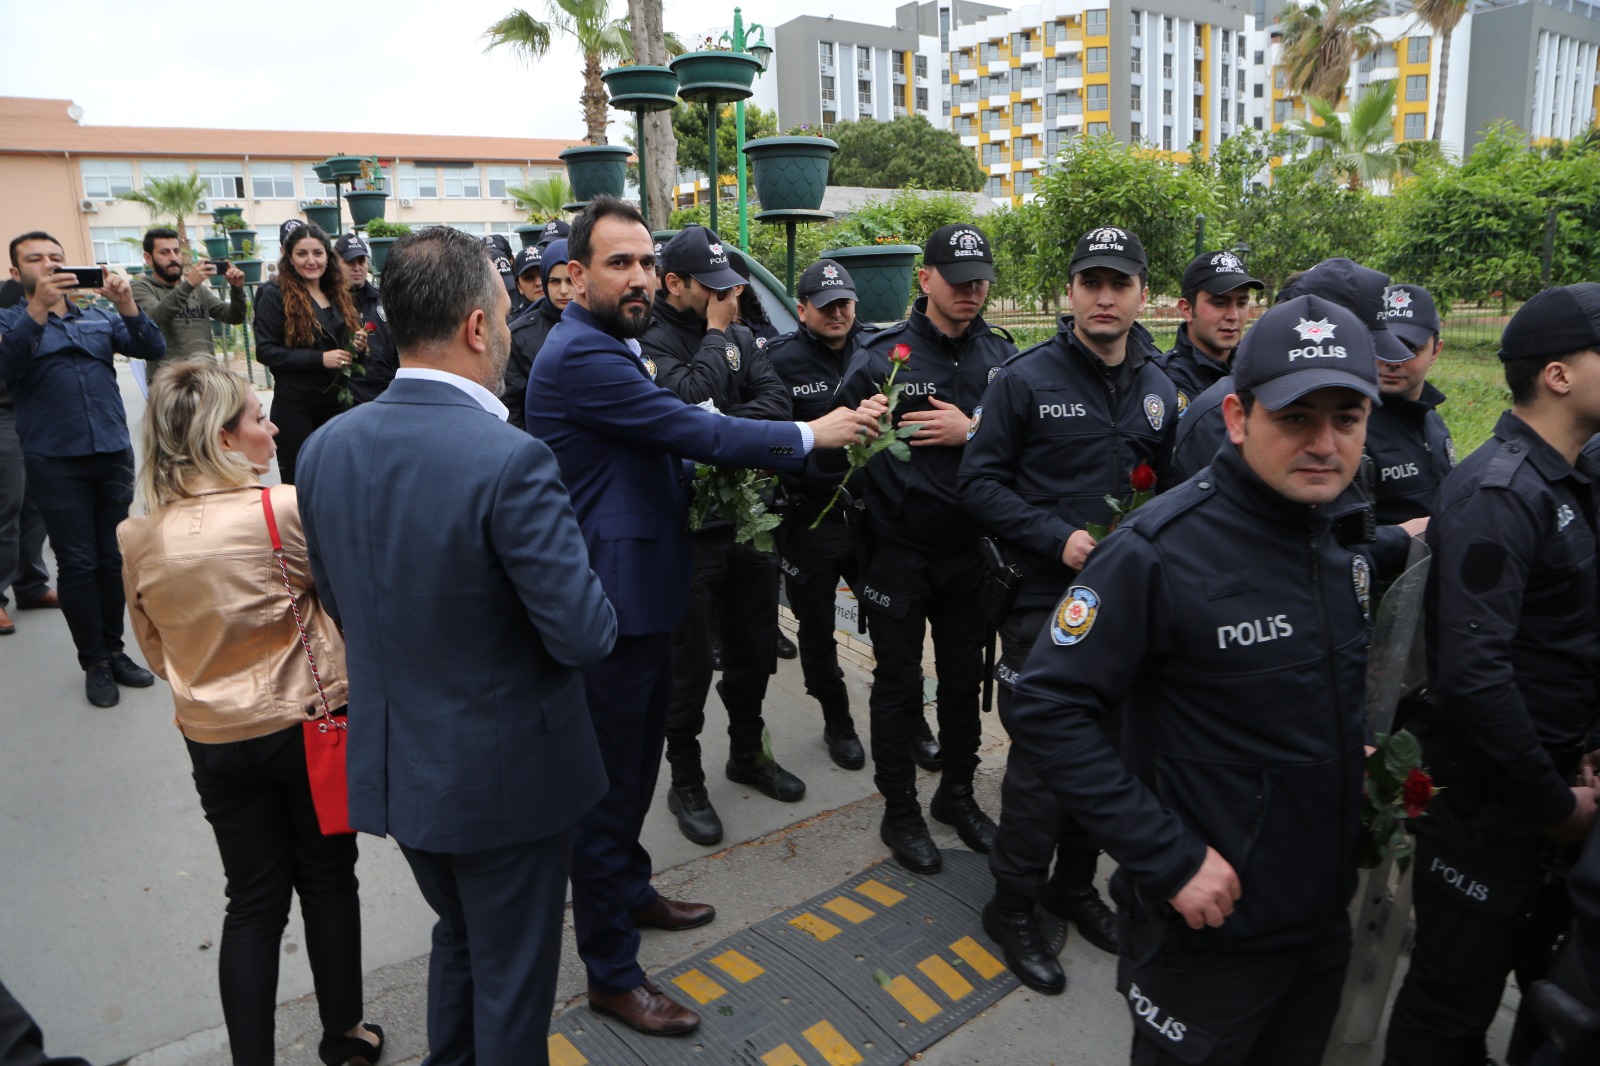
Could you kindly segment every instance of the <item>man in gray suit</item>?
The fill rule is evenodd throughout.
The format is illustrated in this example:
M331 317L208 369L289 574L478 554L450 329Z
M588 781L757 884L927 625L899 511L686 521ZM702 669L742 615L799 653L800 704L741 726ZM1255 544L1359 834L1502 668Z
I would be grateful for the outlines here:
M437 918L430 969L428 1033L432 1066L518 1066L547 1063L546 1038L555 988L573 823L600 798L607 785L579 671L604 659L616 639L616 616L593 571L554 457L547 445L505 424L506 409L495 397L510 349L505 289L480 243L457 231L437 226L402 238L390 252L382 297L401 366L392 385L379 399L340 416L314 434L301 453L297 480L310 560L324 602L346 633L351 691L348 764L351 825L361 831L395 836Z

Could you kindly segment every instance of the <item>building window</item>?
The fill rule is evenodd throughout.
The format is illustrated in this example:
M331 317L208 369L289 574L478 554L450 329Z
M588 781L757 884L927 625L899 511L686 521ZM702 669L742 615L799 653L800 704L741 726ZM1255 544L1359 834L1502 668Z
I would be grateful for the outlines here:
M1022 87L1027 88L1034 88L1041 87L1042 83L1041 67L1037 65L1033 65L1022 68Z
M1164 126L1162 134L1162 149L1171 152L1173 144L1173 135L1171 126Z
M1130 13L1130 32L1132 37L1137 38L1143 36L1143 13L1139 10L1132 10Z
M312 164L304 164L301 168L301 183L303 191L303 197L307 199L324 199L334 201L337 191L334 185L322 183L316 176ZM403 192L400 195L410 195Z
M1172 44L1175 42L1175 29L1173 17L1163 17L1163 38L1165 43Z
M90 227L94 263L112 265L130 265L142 263L142 240L144 229L140 227ZM129 238L141 243L137 244L127 242Z
M1083 101L1078 91L1069 91L1061 97L1062 103L1061 107L1062 113L1069 115L1080 115L1083 111Z
M1058 71L1061 78L1070 79L1081 78L1083 74L1082 62L1077 56L1071 56L1066 58L1058 60Z
M1279 67L1274 69L1273 82L1275 90L1281 91L1287 89L1287 76L1285 68Z
M1166 116L1174 115L1173 90L1163 90L1162 99L1162 114Z
M1100 84L1086 86L1086 110L1091 111L1102 111L1108 109L1108 85Z
M1237 124L1241 129L1244 127L1246 119L1244 102L1237 103Z
M830 42L819 42L819 61L824 66L831 66L834 62L834 45Z
M482 197L480 177L475 167L461 172L453 173L447 170L444 185L446 198L466 198L477 199Z
M1132 121L1130 124L1130 143L1136 144L1142 141L1142 124L1138 121Z
M1406 80L1406 94L1405 98L1407 102L1426 101L1427 97L1427 75L1407 75Z
M928 60L926 56L918 54L914 58L913 63L914 77L921 79L925 79L928 75Z
M1265 59L1264 51L1258 50L1253 53L1253 64L1259 66L1264 65Z
M1108 47L1094 47L1086 50L1087 73L1105 73L1108 69Z
M197 168L200 178L208 184L208 195L216 198L235 199L244 197L244 186L243 167L241 163L214 162L201 162Z
M252 162L251 167L251 190L253 199L295 199L294 163L272 163Z
M981 114L981 130L984 132L991 132L999 127L999 112L986 109Z
M1288 121L1292 116L1292 100L1281 99L1274 101L1273 121L1277 124L1281 124Z
M1013 92L1018 91L1023 87L1023 68L1014 67L1009 70L1009 76L1005 83L1005 91Z
M1130 110L1135 111L1139 111L1143 110L1142 92L1142 87L1138 85L1130 86Z
M1170 81L1174 75L1174 66L1172 53L1165 53L1162 59L1162 77Z
M1104 36L1108 34L1108 9L1093 9L1085 12L1085 36Z
M872 52L868 47L856 46L856 55L858 74L870 76L872 69Z
M992 199L999 200L1005 195L1004 190L1004 183L1002 178L997 175L988 179L985 185L985 194Z
M1263 118L1258 116L1253 119L1253 125L1256 131L1264 131L1264 122Z
M858 81L858 103L860 107L871 109L872 105L871 81Z
M523 178L521 168L514 166L497 165L484 167L487 184L487 197L495 199L506 199L508 186L521 184Z
M988 166L1002 162L1001 145L994 143L987 143L981 146L981 161L983 165Z
M835 79L831 76L822 76L821 81L821 100L829 104L835 100Z
M1138 47L1133 47L1130 53L1129 69L1130 73L1142 73L1142 49Z
M924 111L928 110L929 101L927 88L923 87L916 87L914 96L915 108L919 111Z
M948 98L942 101L943 116L950 117L952 113L952 103Z
M981 47L982 62L986 65L998 64L999 60L999 43L991 41L983 43Z
M146 161L140 164L140 189L147 188L152 181L160 179L181 178L188 178L195 168L192 163L180 161Z
M1413 36L1408 39L1407 54L1407 62L1413 64L1424 64L1430 62L1430 50L1431 38L1426 35L1421 36Z
M892 70L894 74L904 78L906 74L905 57L905 53L897 51L892 53L893 59L893 63Z
M1092 122L1088 123L1086 132L1088 136L1097 136L1109 133L1109 123L1105 122Z
M486 223L462 222L453 222L447 224L452 228L475 237L483 237L486 233Z
M1052 161L1059 155L1061 136L1059 130L1047 130L1045 136L1045 147L1046 159Z
M1032 171L1018 171L1014 176L1014 193L1018 196L1024 196L1031 193Z
M112 199L121 193L133 191L133 164L127 161L85 159L80 162L84 186L84 198Z
M1425 129L1426 113L1419 112L1417 113L1409 113L1404 116L1403 129L1403 138L1408 141L1421 140L1425 139L1426 135Z
M435 199L439 197L436 169L432 167L420 168L412 164L403 164L398 168L397 183L399 194L402 198L419 199Z
M950 10L948 7L940 8L939 17L941 44L941 49L947 51L949 47L949 36L951 19L950 14Z

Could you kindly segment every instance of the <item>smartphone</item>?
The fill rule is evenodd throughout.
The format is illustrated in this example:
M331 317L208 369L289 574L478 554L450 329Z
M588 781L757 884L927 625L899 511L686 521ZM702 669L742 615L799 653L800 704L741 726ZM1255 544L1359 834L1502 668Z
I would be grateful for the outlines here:
M230 260L226 259L212 259L208 261L215 267L217 275L221 275L225 274L231 265Z
M78 289L94 289L103 288L105 284L105 277L104 270L99 267L56 266L51 273L69 273L76 276Z

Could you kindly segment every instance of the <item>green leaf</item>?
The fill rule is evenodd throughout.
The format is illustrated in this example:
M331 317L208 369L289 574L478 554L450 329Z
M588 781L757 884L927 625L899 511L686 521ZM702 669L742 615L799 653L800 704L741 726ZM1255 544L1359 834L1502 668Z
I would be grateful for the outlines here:
M1397 785L1401 784L1413 769L1417 768L1421 760L1421 749L1420 744L1413 735L1402 729L1386 739L1380 746L1384 756L1384 766Z
M1108 527L1098 523L1085 523L1083 527L1097 543L1104 540L1112 530Z
M886 988L891 985L892 980L888 974L882 969L877 969L872 973L873 980L879 985Z
M888 448L891 455L903 462L908 462L911 458L911 447L902 441L896 440L891 442Z
M901 439L908 439L918 434L923 423L913 422L909 423L905 423L894 429L893 435Z

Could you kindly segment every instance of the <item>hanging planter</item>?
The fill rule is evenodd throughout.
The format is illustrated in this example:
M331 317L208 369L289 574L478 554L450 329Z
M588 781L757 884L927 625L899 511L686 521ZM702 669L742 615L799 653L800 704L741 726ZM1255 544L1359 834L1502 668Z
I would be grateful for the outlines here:
M135 264L131 264L124 267L125 272L130 276L137 276L143 273L145 269L143 265Z
M211 211L214 223L219 227L223 226L223 220L229 216L242 219L243 207L237 207L215 206Z
M838 151L837 143L828 138L799 136L777 136L748 141L743 149L752 164L757 196L763 210L819 210L827 183L831 156Z
M325 163L334 182L360 177L361 171L362 157L340 155L328 158Z
M678 95L686 101L697 102L715 101L730 102L749 98L752 94L752 84L761 67L760 61L751 54L716 50L686 52L672 60L669 65L679 84Z
M627 161L632 151L625 146L610 145L590 146L586 145L566 149L557 156L567 165L569 183L572 187L575 201L585 203L602 194L622 198L625 188Z
M849 272L858 294L857 319L868 322L892 322L904 318L909 304L913 269L922 249L914 245L885 245L834 249L822 252L820 258L833 259Z
M234 229L229 231L228 238L231 244L230 253L244 253L246 249L246 242L251 242L252 246L257 231L250 229Z
M380 274L386 265L387 257L392 246L399 238L395 237L367 237L366 242L369 248L371 269L375 272Z
M233 264L244 273L244 279L247 284L259 284L262 278L263 260L252 258L237 261Z
M350 210L353 227L362 228L370 222L383 217L388 194L380 190L353 190L344 194L344 199Z
M337 204L307 206L303 210L308 222L317 226L327 234L337 234L340 228L340 211Z
M536 244L544 231L544 227L530 223L514 226L513 231L518 235L521 242L521 248L526 249Z
M206 249L208 258L215 259L224 259L229 257L230 247L230 239L226 235L206 237L202 239Z
M619 66L601 74L607 87L611 106L623 111L652 112L672 109L678 102L679 79L671 67L645 65Z
M313 170L318 179L324 184L331 184L333 180L333 175L331 170L326 162L313 164Z

